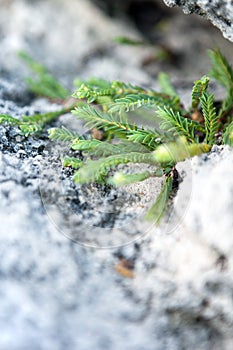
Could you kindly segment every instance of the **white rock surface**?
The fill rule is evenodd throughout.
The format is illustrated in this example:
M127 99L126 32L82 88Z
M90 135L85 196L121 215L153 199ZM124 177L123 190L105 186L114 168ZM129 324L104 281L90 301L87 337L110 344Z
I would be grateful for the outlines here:
M232 149L226 147L223 151L217 147L210 160L201 158L193 160L194 164L192 186L192 198L184 221L194 232L207 241L209 245L216 249L220 253L229 257L231 257L233 240L232 236L233 228L233 186L232 182L233 172L233 154ZM196 218L195 211L199 211L198 218ZM180 189L182 192L182 184Z
M60 154L68 150L50 143L44 135L40 139L20 137L13 128L0 126L0 350L7 350L105 350L178 350L182 349L213 350L233 349L233 277L232 178L232 148L214 148L210 154L179 165L183 181L175 201L175 212L171 213L169 221L158 227L146 228L137 217L146 201L140 200L140 196L149 194L141 187L139 196L117 191L89 186L82 188L73 185L71 172L61 170ZM14 55L16 49L26 49L51 67L57 75L69 84L74 73L83 77L102 73L105 78L117 78L155 84L153 79L140 67L140 59L146 50L117 48L108 43L110 33L119 34L127 29L119 27L119 23L108 19L86 1L56 1L56 14L53 1L40 2L0 0L1 49L0 54L0 113L8 113L14 116L52 110L58 107L43 99L32 99L21 79L25 72ZM119 265L125 258L133 267L131 279L119 273ZM73 123L71 116L64 116L54 125L71 125L83 133L83 127L79 122ZM189 83L177 86L184 97L191 88ZM108 245L109 249L95 249L90 245ZM93 18L97 20L99 31L93 32ZM120 228L119 235L112 229L116 222ZM125 243L120 246L112 247L117 240ZM183 30L180 46L185 34L190 32ZM103 53L96 48L100 42ZM206 34L205 41L213 37ZM59 42L61 36L67 41ZM73 49L80 44L80 50ZM124 205L124 212L118 209ZM130 226L125 227L126 220Z

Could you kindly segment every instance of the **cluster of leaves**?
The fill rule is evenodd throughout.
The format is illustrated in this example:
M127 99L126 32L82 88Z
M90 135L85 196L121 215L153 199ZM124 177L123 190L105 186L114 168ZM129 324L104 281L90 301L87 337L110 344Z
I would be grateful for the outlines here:
M37 96L41 96L44 97L61 102L65 100L70 96L70 92L57 81L47 70L44 66L34 60L24 52L19 52L19 56L27 65L34 74L35 74L35 78L30 78L32 77L24 78L27 84L30 91ZM23 135L28 136L33 134L38 133L48 124L62 115L70 111L72 107L63 107L59 110L58 110L42 114L37 113L31 116L21 116L21 119L18 119L9 115L4 114L0 114L0 124L6 124L18 127Z
M20 120L16 118L9 115L4 114L0 114L0 124L6 124L18 127L23 135L27 137L27 136L40 132L46 125L54 120L55 120L60 116L70 111L70 109L68 108L61 108L60 110L56 111L54 111L42 114L36 113L35 115L31 116L22 116Z
M35 74L36 78L27 77L25 80L31 92L37 95L47 97L51 99L59 100L64 100L70 96L70 92L63 86L47 71L46 67L32 59L29 55L22 51L20 51L19 54L20 59L24 61L27 65Z
M91 79L87 81L75 80L76 89L72 96L78 101L68 108L56 112L52 115L37 115L20 120L0 114L0 123L6 122L20 127L22 133L29 134L38 131L48 122L60 115L70 111L78 118L84 121L86 128L101 131L101 137L95 138L95 132L85 137L63 127L49 129L49 135L51 139L69 143L71 149L81 151L85 157L83 162L79 158L67 157L62 159L63 165L75 168L74 181L81 184L92 182L107 183L116 186L121 186L144 180L150 177L167 177L160 194L146 216L147 220L159 220L166 207L169 196L172 190L173 176L176 163L193 156L208 152L215 143L223 143L233 146L233 71L225 58L218 49L209 53L213 65L209 75L216 80L226 88L226 97L217 110L214 95L209 92L209 77L205 76L193 83L191 108L185 110L176 91L165 73L161 73L158 78L161 88L161 92L118 81L109 82L101 79ZM66 90L62 96L60 86L44 69L25 55L29 65L39 76L39 80L28 80L29 85L35 94L46 95L46 91L53 90L57 98L65 99L69 96ZM149 109L153 115L155 127L143 127L130 120L130 115L144 108ZM153 171L144 170L140 173L129 174L122 172L112 172L119 164L140 163L152 165ZM79 107L80 100L87 101ZM48 98L56 98L49 93ZM58 86L54 91L53 86Z

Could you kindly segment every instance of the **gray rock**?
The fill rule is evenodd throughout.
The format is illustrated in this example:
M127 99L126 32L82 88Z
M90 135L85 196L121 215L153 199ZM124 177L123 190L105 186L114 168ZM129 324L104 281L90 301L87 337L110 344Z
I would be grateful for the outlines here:
M217 27L222 31L224 37L233 42L233 6L231 1L225 0L213 0L215 1L207 0L190 0L186 1L172 0L164 0L165 4L170 7L177 6L181 7L186 14L190 14L192 13L200 15L205 17L213 23Z
M0 278L1 284L0 323L1 329L0 348L17 350L26 349L103 349L178 349L182 348L207 349L229 349L232 345L232 292L233 288L231 247L232 195L217 196L232 187L232 177L228 163L232 160L232 150L227 148L223 150L216 149L207 157L193 161L192 193L187 214L179 216L179 207L175 207L176 215L172 216L169 223L165 223L159 228L152 228L146 233L141 227L141 238L122 247L107 249L92 249L86 240L86 247L69 240L56 225L46 205L42 205L43 198L37 190L50 192L50 181L55 181L47 174L46 189L44 181L40 182L42 162L55 164L55 155L46 160L43 156L20 159L6 151L1 157L1 169L0 188L1 230L0 251L1 257ZM115 268L123 258L134 263L134 279L129 279L115 272ZM85 229L92 223L87 215L79 225L79 229L85 236ZM212 213L215 207L225 212L224 218L219 212L218 221L214 223ZM95 225L91 227L93 235L101 242L101 229ZM66 175L69 184L64 184L69 191L69 196L78 199L78 192L72 195L71 179ZM185 178L179 191L189 197L185 185L191 179ZM206 195L211 195L212 211L206 209ZM53 198L57 202L62 194L58 188ZM82 211L90 212L90 208L79 206ZM214 190L219 201L213 202ZM221 177L215 176L215 172L220 170ZM204 188L209 188L210 192L205 192ZM108 204L114 199L110 196ZM207 172L211 177L203 176ZM68 219L63 217L60 222Z
M209 155L179 164L179 169L183 181L168 218L160 227L145 225L141 218L145 209L158 192L162 182L150 182L138 187L134 186L119 190L105 187L75 185L72 179L73 171L61 168L60 155L65 154L80 156L62 145L48 141L46 130L40 138L19 136L18 129L0 125L0 350L62 350L123 349L128 350L233 349L232 294L233 290L232 269L232 150L226 147L214 148ZM57 2L54 16L54 5L49 2L10 1L0 0L1 9L0 16L1 39L0 68L2 75L0 81L0 113L8 113L17 118L23 115L54 110L60 107L44 99L36 99L29 94L21 78L25 73L15 57L16 49L20 48L20 44L48 64L59 77L70 82L75 71L83 77L98 75L107 78L116 78L156 85L153 78L141 68L140 61L147 51L143 48L117 48L108 42L111 35L124 34L127 27L119 27L119 23L106 18L86 1ZM82 124L69 114L54 122L53 126L65 125L81 133L85 132ZM184 29L176 44L184 51L184 45L191 33ZM183 97L188 96L191 84L187 81L177 86ZM190 42L200 42L201 33L198 29ZM197 60L195 55L196 68L201 71L203 60ZM212 30L204 39L209 43L212 38ZM176 28L191 28L181 26L179 17ZM100 54L97 48L100 43L104 49ZM169 40L174 43L174 37L169 34ZM71 37L74 30L76 37Z
M199 158L193 159L193 171L194 175L191 182L192 192L192 197L186 213L183 220L184 224L188 224L193 231L200 236L221 255L226 257L231 260L232 244L229 234L233 228L233 185L231 181L233 170L233 155L232 148L225 147L225 148L214 146L210 155ZM180 192L186 185L186 181L180 186ZM196 209L199 213L198 216L194 215ZM210 185L208 186L206 182L207 177Z

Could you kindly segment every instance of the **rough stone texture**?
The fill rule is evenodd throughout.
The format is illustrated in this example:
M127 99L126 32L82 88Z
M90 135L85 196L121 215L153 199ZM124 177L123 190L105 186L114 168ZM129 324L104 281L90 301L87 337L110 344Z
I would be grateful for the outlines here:
M139 218L162 183L158 182L117 191L106 187L86 186L75 186L72 181L72 171L60 168L60 154L70 152L65 146L48 142L46 130L40 138L22 138L15 129L0 125L0 350L64 350L84 350L123 349L128 350L233 349L232 295L233 291L232 226L232 171L233 153L229 147L214 147L211 153L178 165L183 180L168 218L160 227L146 226ZM74 72L82 77L97 75L108 78L118 78L156 86L152 75L148 75L157 65L142 68L140 61L147 52L144 48L121 48L108 43L110 34L126 33L141 36L133 28L120 26L118 22L107 18L87 1L56 1L56 12L52 1L0 1L1 8L0 17L1 48L0 57L0 113L8 113L16 117L26 114L56 110L59 106L44 99L36 99L30 95L22 81L22 77L26 72L15 56L15 49L24 48L46 63L56 75L70 86ZM194 22L188 21L184 26L180 39L174 43L174 33L170 33L167 42L171 41L175 47L185 50L184 32L195 47L190 46L186 58L193 56L198 47L200 57L204 57L200 44L200 32L207 48L211 45L214 31L205 26L193 31L190 38L190 27ZM49 126L65 125L84 133L83 125L67 114ZM184 81L184 71L175 82L186 103L190 85L190 81ZM203 71L203 61L196 60L193 75ZM179 69L167 64L168 70L177 76ZM98 30L93 35L93 17L98 21ZM194 63L183 60L184 70ZM132 268L129 272L121 267L125 264ZM99 51L97 47L104 40L103 50ZM175 23L182 23L179 16ZM73 44L67 47L67 40Z
M233 288L232 271L232 169L233 155L232 150L217 148L208 156L188 162L183 169L188 170L192 166L192 179L185 177L177 197L175 206L176 214L171 221L156 229L152 227L147 233L141 229L141 237L127 245L112 249L94 249L89 246L97 242L103 245L103 239L100 227L92 226L92 241L83 242L86 247L69 240L54 223L46 206L41 205L44 195L40 196L41 192L47 190L46 195L50 193L50 177L47 173L47 188L41 180L41 163L56 163L55 155L47 154L45 149L40 156L39 147L45 142L30 140L22 143L25 153L17 151L15 156L7 147L1 156L1 175L0 180L1 202L1 238L0 242L1 266L1 305L0 321L1 329L0 348L21 350L33 347L33 349L77 349L165 349L193 348L198 349L227 349L232 347L232 292ZM134 276L132 280L117 274L114 268L123 258L135 263ZM66 201L79 199L78 189L72 194L71 178L63 173ZM78 226L78 230L85 235L85 230L91 222L87 215L91 215L90 202L86 200L86 208L79 205L79 210L84 213L83 224ZM61 214L58 202L62 192L55 186L53 191L57 216ZM62 217L59 222L66 224L67 217ZM2 126L1 135L7 132ZM190 182L192 186L192 197L190 193ZM54 193L55 188L59 194ZM214 200L217 195L218 201Z
M197 1L190 0L186 1L174 0L164 0L165 4L171 7L175 6L179 6L183 9L184 13L189 14L194 13L205 17L213 23L217 27L221 30L225 38L230 39L228 40L233 41L233 6L232 1L228 0L213 0L215 1L207 0L195 0Z

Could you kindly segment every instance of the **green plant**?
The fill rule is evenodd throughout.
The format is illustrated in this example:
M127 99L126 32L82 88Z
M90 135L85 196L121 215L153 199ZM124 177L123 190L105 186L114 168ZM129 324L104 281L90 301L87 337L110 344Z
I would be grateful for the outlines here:
M22 51L18 53L20 59L24 61L31 70L36 76L36 78L27 77L25 80L31 92L37 95L47 97L53 99L63 100L69 97L70 93L67 89L60 84L47 70L43 65L39 63L32 59L29 55Z
M96 139L93 134L85 137L63 127L49 129L49 139L70 143L70 149L82 151L84 158L83 162L79 158L67 157L62 159L62 165L75 168L74 181L80 184L94 182L116 186L121 186L144 180L150 177L158 177L165 176L164 184L160 194L151 208L145 216L147 220L160 220L166 208L168 200L172 191L176 163L197 155L208 152L215 143L233 145L233 71L225 58L218 49L209 53L213 65L209 75L226 88L226 97L222 102L220 108L216 108L213 94L209 93L208 89L210 78L205 76L193 83L191 108L185 110L175 89L172 85L167 74L161 73L158 78L161 88L161 92L118 81L109 82L101 79L91 79L87 81L75 80L76 89L72 96L77 101L68 107L48 114L25 117L20 120L4 115L0 115L0 123L6 123L18 126L23 134L28 135L42 130L45 124L56 118L60 115L71 111L76 117L84 121L86 128L101 130L102 138ZM35 94L46 95L50 98L58 98L64 101L69 95L43 67L26 56L22 55L30 67L38 76L37 80L28 80L29 87ZM146 127L137 125L129 116L145 108L153 113L154 127ZM119 164L140 163L152 165L152 171L144 170L140 173L128 174L119 170L113 173L113 171ZM80 105L80 101L87 101Z

